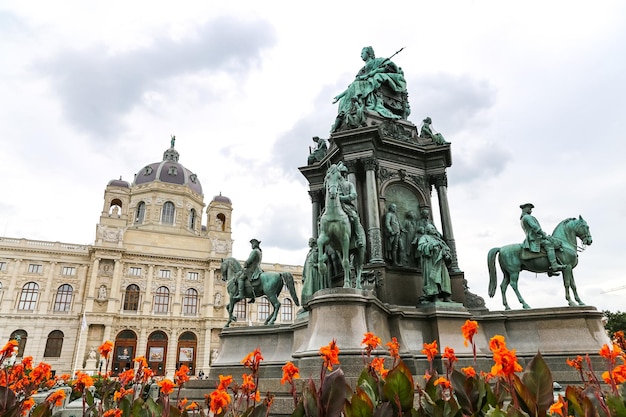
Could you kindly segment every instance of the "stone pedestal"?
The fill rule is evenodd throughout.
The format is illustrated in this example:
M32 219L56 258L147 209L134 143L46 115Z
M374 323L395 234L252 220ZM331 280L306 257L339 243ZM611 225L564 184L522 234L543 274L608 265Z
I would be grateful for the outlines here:
M88 359L86 360L85 369L85 373L92 375L96 374L98 370L97 368L98 366L98 360L96 359Z

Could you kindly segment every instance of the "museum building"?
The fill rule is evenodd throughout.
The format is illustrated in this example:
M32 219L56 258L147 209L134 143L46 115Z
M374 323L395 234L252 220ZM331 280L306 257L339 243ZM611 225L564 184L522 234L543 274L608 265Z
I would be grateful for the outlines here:
M206 205L201 184L196 175L180 163L174 142L164 153L162 161L144 165L135 176L132 185L121 179L111 180L105 188L103 205L93 246L0 237L0 340L19 339L17 359L31 355L35 363L42 361L49 363L56 374L69 374L79 370L94 372L104 368L98 359L97 348L107 339L115 343L109 368L115 374L131 367L133 357L144 356L157 376L172 375L176 368L185 363L195 375L201 370L207 372L219 349L219 334L227 320L228 293L220 273L221 259L232 256L231 222L233 210L231 200L220 193ZM268 317L271 307L267 298L261 297L253 304L238 302L233 309L239 325L260 324ZM280 298L282 305L276 324L293 323L298 308L284 288ZM297 293L301 292L302 266L262 263L262 270L291 272L295 278ZM206 206L206 224L201 221Z

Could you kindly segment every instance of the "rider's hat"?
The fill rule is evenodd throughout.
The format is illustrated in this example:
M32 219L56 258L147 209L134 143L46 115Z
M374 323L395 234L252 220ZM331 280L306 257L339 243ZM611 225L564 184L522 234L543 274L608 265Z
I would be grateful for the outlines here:
M255 244L260 245L261 241L258 240L254 238L250 240L251 245L252 244L253 244L257 243Z
M527 208L534 209L534 205L531 203L527 203L520 205L521 210L522 209Z
M348 168L342 163L339 163L338 166L338 170L341 172L348 172Z

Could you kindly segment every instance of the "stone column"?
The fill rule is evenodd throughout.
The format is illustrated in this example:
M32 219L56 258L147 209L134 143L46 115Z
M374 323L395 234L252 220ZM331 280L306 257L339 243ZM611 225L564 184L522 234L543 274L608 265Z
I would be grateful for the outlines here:
M320 214L321 199L323 198L323 193L319 190L312 191L308 191L312 202L312 232L311 236L316 239L318 238L318 221Z
M2 308L2 313L8 313L15 307L15 301L16 297L19 297L19 291L16 291L16 287L17 277L21 266L22 260L17 258L14 263L9 284L4 297Z
M369 263L384 263L382 255L382 241L377 187L376 184L376 175L377 161L373 157L361 160L365 169L366 181L365 209L367 217L367 240L369 244L369 254L370 256Z
M178 267L177 270L177 275L176 279L175 290L172 302L172 307L170 315L177 316L181 316L182 308L182 296L181 292L182 282L182 268Z
M151 299L152 285L154 273L154 264L150 264L148 268L148 273L145 294L142 304L142 308L139 310L145 315L150 315L152 306Z
M209 267L209 269L205 269L203 277L204 291L203 297L201 296L202 303L199 303L199 307L198 314L205 317L211 317L213 314L212 310L215 300L215 286L214 282L215 274L215 270L213 267Z
M38 307L39 313L45 314L49 311L52 311L52 308L49 306L55 302L51 300L51 291L56 295L56 288L54 292L52 288L53 278L57 264L56 262L50 262L50 267L47 273L46 282L45 288Z
M442 229L443 236L451 251L452 258L450 267L452 271L460 272L457 256L455 241L453 233L452 225L447 194L447 176L445 172L431 176L431 183L435 185L437 191Z
M93 262L91 271L91 275L89 279L89 283L88 288L85 289L86 293L84 299L86 300L85 311L93 311L94 300L96 291L97 278L99 270L99 263L102 258L95 258ZM111 287L109 294L109 306L114 303L111 299L113 295Z

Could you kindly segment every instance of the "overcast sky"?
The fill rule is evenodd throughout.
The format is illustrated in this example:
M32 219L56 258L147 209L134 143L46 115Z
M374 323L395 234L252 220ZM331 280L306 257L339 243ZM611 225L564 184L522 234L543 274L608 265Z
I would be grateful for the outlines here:
M0 1L0 236L92 244L108 180L121 177L128 182L147 163L160 161L174 133L181 163L199 176L207 203L220 192L233 200L233 256L247 258L250 237L261 239L265 262L303 264L311 221L306 182L296 167L305 165L312 135L327 137L337 111L331 98L346 88L362 65L360 49L371 44L379 56L389 56L402 47L406 48L393 59L406 73L413 124L430 115L434 128L452 143L453 165L448 171L448 194L460 265L473 292L485 298L490 309L501 310L501 295L489 300L486 257L489 249L524 240L519 221L520 203L535 203L534 213L548 234L562 219L581 215L587 220L595 242L580 254L575 276L582 301L601 309L626 311L626 289L604 292L626 285L624 270L626 225L626 177L624 132L626 128L626 3L618 1L412 1L378 2L189 1L169 2L138 1ZM521 292L532 307L566 306L561 278L525 272L521 276ZM521 308L511 291L507 297L512 308Z

